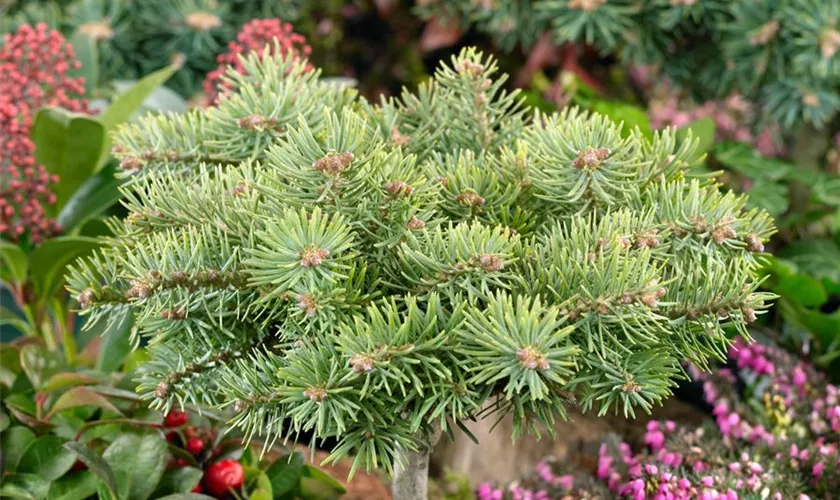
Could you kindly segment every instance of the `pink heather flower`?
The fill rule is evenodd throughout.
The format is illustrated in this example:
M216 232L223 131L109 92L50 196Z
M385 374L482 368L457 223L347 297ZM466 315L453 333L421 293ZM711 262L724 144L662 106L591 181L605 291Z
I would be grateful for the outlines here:
M503 496L502 490L494 489L490 483L483 483L477 491L477 500L501 500Z
M58 181L57 177L48 173L45 168L35 162L35 144L28 138L35 115L42 106L57 106L76 112L87 112L87 101L80 98L84 91L84 79L69 77L69 72L80 67L80 62L75 59L73 48L60 33L42 23L35 26L21 25L16 32L6 34L0 46L0 236L17 242L26 236L35 245L59 231L57 223L46 214L45 206L56 203L56 197L49 187Z
M650 431L646 433L644 439L645 443L649 446L651 450L655 452L663 448L665 440L665 437L663 433L657 430L650 432Z
M571 490L574 485L574 480L573 476L569 475L564 475L559 478L558 484L562 489L567 490Z
M815 479L819 479L822 475L824 471L825 467L825 465L822 461L815 463L812 469L812 475L813 475Z
M801 387L805 385L807 381L807 376L804 370L800 366L796 366L793 370L792 382L795 387Z
M245 24L235 41L229 43L228 52L221 54L216 58L220 66L208 74L203 84L207 99L208 106L216 103L220 94L228 87L222 77L230 65L239 73L244 72L244 67L239 57L255 52L261 54L267 45L271 55L285 55L290 54L295 58L304 58L310 55L311 49L303 36L294 32L291 24L283 23L279 18L255 19Z
M714 484L714 479L710 476L704 476L701 480L701 484L706 487L712 487Z

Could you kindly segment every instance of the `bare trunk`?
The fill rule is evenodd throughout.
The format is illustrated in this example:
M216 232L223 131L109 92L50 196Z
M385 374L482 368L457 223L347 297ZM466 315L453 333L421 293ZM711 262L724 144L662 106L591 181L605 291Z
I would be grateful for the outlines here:
M427 500L428 496L428 486L429 464L430 452L429 447L424 446L415 451L407 451L403 453L402 462L398 461L394 466L394 474L392 488L393 500Z

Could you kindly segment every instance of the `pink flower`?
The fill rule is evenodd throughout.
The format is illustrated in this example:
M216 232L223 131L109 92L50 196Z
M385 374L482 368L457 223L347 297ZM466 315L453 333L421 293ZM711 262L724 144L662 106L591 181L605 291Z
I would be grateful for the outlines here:
M819 479L822 475L824 471L825 467L825 464L821 461L815 464L812 469L812 474L814 478Z
M203 84L209 106L215 104L219 96L228 86L222 79L229 66L233 66L237 72L242 73L245 69L239 57L257 52L260 56L267 46L270 54L290 55L295 58L304 58L309 56L311 49L303 36L294 32L292 25L283 22L279 19L271 19L254 19L246 24L237 36L236 41L230 42L227 52L218 56L219 67L208 74Z

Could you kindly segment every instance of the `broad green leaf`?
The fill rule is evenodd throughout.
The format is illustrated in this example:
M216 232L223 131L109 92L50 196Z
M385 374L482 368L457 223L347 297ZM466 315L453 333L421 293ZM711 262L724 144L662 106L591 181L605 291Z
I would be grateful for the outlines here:
M833 175L822 175L823 179L819 182L811 186L813 195L817 198L818 201L829 205L840 206L840 177Z
M168 495L156 500L214 500L214 498L206 495L194 493L177 493L179 494Z
M49 351L41 345L37 344L29 344L20 349L20 364L33 387L40 389L47 381L51 377L60 371L63 365L63 360L59 353Z
M37 332L30 323L29 323L22 317L15 312L4 307L0 306L0 325L9 325L16 329L21 334L25 336L35 336ZM0 369L1 370L5 369L5 366Z
M86 180L67 202L58 214L57 221L63 232L68 233L85 222L101 214L118 201L121 196L119 188L123 181L114 177L116 165L112 162L91 177Z
M732 141L725 141L714 146L714 153L715 159L729 169L747 176L754 181L780 181L796 171L793 166L783 161L764 157L750 145Z
M303 454L296 452L291 455L286 457L282 457L275 461L265 472L271 481L272 491L275 497L283 495L293 490L298 484L303 474L305 460Z
M22 456L31 444L35 442L36 438L35 433L27 427L21 426L12 426L0 435L3 447L4 469L7 471L15 471Z
M55 189L58 200L56 205L60 209L66 203L80 186L95 172L101 156L106 137L105 129L102 123L85 115L75 114L56 108L43 108L36 114L31 133L36 146L36 158L50 173L58 175L60 180Z
M201 469L193 467L179 467L164 473L155 492L156 497L164 496L168 494L177 493L186 493L191 491L201 480L203 473Z
M787 211L789 204L789 189L787 185L777 181L761 179L755 181L749 188L747 192L749 196L747 205L751 208L757 208L766 210L770 215L776 217Z
M8 429L10 425L11 422L9 417L4 411L0 410L0 432L2 432Z
M840 331L840 309L831 314L827 314L816 311L803 311L800 316L803 325L820 339L823 343L829 343L835 339Z
M52 376L40 390L43 392L50 392L59 389L84 385L91 385L101 383L98 379L90 376L75 372L61 372Z
M66 475L51 484L49 489L48 500L76 500L88 498L96 494L99 483L98 477L93 473L89 471L81 471Z
M79 236L61 236L48 240L34 251L31 258L32 277L36 287L36 292L42 301L51 296L63 285L66 266L78 258L88 254L101 245L98 239Z
M793 242L780 252L781 256L795 264L801 272L808 274L818 279L827 279L840 284L840 245L830 239L809 239Z
M20 355L19 350L16 346L4 344L0 350L0 383L10 388L14 383L15 379L22 370L20 363Z
M13 280L18 283L22 283L26 281L29 263L27 255L18 245L5 241L0 241L0 260L4 268L8 270Z
M70 41L74 49L75 58L82 64L78 70L74 70L74 76L81 76L84 78L85 90L85 94L89 96L94 94L98 84L99 78L99 66L98 49L95 40L88 35L77 30L73 35Z
M97 369L104 372L113 372L118 370L122 365L126 357L131 351L133 347L130 341L130 338L133 325L133 314L131 308L125 308L115 313L118 317L111 318L110 327L103 333L96 365Z
M168 455L166 441L156 434L122 434L108 446L103 455L113 471L118 489L118 498L132 500L145 500L153 493L164 471Z
M143 101L141 108L145 110L164 112L169 112L182 113L187 111L188 105L186 101L176 92L165 86L159 86ZM126 80L115 80L112 83L118 93L122 94L127 91L138 82L134 81Z
M29 393L17 392L12 393L3 400L6 406L11 409L16 409L28 415L35 415L36 411L37 411L34 399Z
M3 479L2 487L0 485L0 497L28 499L41 500L46 498L49 490L49 481L34 474L28 474L15 473L7 475Z
M808 307L818 307L826 301L828 297L822 284L817 279L805 274L798 274L788 277L782 278L779 283L774 289L775 292L789 300L793 301Z
M111 132L119 125L127 121L141 106L144 102L155 90L166 82L183 64L183 59L146 76L119 94L98 117L107 132ZM110 133L106 133L102 146L99 164L97 170L102 168L109 155L111 144Z
M301 482L301 493L304 498L311 499L337 499L345 493L346 489L342 483L332 476L318 468L311 465L305 465Z
M695 156L698 158L707 153L711 149L714 144L716 127L714 121L709 118L703 118L678 129L676 137L680 140L685 140L690 132L693 139L698 141L697 149Z
M648 139L652 138L653 134L646 111L637 106L616 101L592 100L589 106L596 112L606 116L616 123L623 123L622 136L626 137L630 135L634 129L638 128L644 137Z
M18 472L31 473L49 481L54 481L69 471L76 461L76 455L63 447L65 439L52 435L48 435L38 438L35 442L31 443L21 458L17 468Z
M98 476L113 495L117 490L115 477L113 472L107 462L96 452L87 446L76 441L69 441L64 443L64 447L75 454L88 468L92 472Z
M68 409L84 406L93 406L114 412L122 416L122 414L107 398L87 387L74 387L60 396L52 406L49 413L46 418L48 420L58 413Z

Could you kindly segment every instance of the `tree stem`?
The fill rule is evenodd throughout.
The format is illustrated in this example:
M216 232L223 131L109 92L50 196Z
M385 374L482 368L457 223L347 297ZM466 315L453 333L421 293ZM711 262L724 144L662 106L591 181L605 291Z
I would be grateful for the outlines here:
M393 500L427 500L428 496L428 482L430 451L429 446L422 446L416 451L407 451L403 453L402 464L398 461L394 466L394 474L392 488Z

